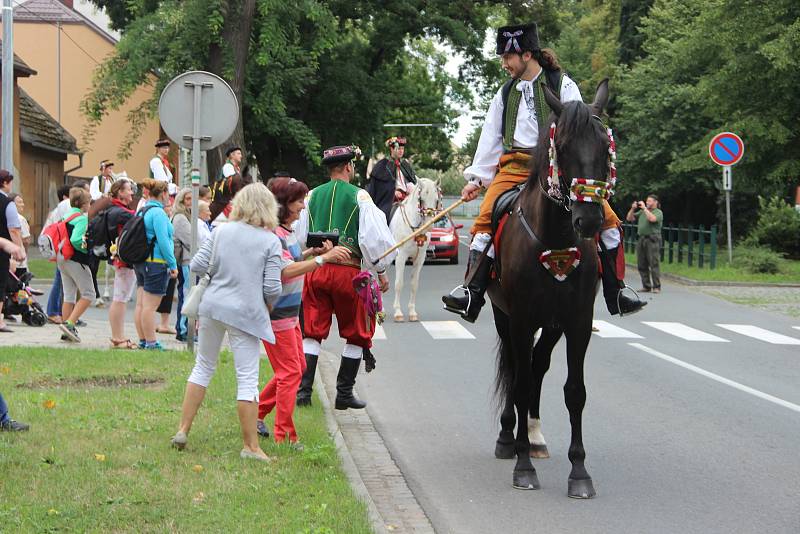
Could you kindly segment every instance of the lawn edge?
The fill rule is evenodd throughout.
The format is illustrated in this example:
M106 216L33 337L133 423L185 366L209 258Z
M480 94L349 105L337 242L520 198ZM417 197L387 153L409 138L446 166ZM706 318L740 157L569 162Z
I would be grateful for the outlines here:
M333 408L326 389L322 371L316 375L314 384L317 395L322 405L328 430L335 445L340 459L341 467L347 477L351 487L357 498L366 503L368 516L373 530L376 534L388 534L383 518L380 513L362 478L359 470L349 449L333 412ZM331 355L326 351L322 351L323 354Z
M710 286L739 287L763 287L786 288L800 288L800 284L773 282L749 282L727 281L714 281L698 280L691 278L661 271L660 276L662 278L690 286ZM637 265L626 262L626 268L629 268L638 274Z

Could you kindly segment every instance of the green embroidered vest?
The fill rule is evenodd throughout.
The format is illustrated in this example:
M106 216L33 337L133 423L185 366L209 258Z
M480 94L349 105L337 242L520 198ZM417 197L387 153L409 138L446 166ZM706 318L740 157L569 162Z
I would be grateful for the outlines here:
M516 89L519 80L510 80L503 88L503 119L502 123L503 145L506 152L513 151L513 142L520 101L523 97L521 92ZM544 86L550 82L550 88L560 97L561 86L563 79L563 72L554 72L555 76L558 76L556 87L550 78L553 77L549 71L542 70L541 74L533 81L536 115L539 131L545 131L549 126L546 121L552 111L546 102L544 95Z
M309 221L309 232L339 233L339 244L348 248L354 256L361 258L361 253L358 239L359 231L359 209L357 197L361 190L357 187L341 180L330 180L329 182L313 189L308 207Z

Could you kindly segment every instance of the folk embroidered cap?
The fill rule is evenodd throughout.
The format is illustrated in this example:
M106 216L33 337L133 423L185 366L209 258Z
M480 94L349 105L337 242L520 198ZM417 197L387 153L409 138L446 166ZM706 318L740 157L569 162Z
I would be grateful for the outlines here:
M536 23L532 23L524 25L515 25L505 26L498 29L496 55L502 55L506 53L516 53L520 54L526 51L534 52L540 50L538 34L538 29Z
M226 157L230 157L231 154L236 151L241 151L241 148L238 146L233 146L231 147L230 147L226 150L225 155Z
M335 146L324 150L322 163L325 165L332 165L353 160L361 157L361 151L359 147L354 145L348 146Z
M405 137L392 136L385 141L385 145L388 147L397 146L405 146L407 141Z
M167 139L161 139L156 142L154 146L157 148L164 147L169 147L171 142Z

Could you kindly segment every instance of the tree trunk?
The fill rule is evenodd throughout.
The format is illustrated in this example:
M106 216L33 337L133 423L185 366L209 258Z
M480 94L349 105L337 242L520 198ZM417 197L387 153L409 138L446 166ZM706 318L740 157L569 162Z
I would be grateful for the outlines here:
M220 44L212 45L209 56L209 71L221 77L227 81L235 93L239 106L239 120L232 136L224 143L207 153L208 174L210 182L216 180L225 158L224 153L227 148L234 145L242 147L244 152L245 146L243 123L243 104L247 62L253 18L255 13L256 0L236 0L225 3L224 24L220 38ZM233 71L232 80L225 76L225 71ZM233 69L225 68L232 64Z

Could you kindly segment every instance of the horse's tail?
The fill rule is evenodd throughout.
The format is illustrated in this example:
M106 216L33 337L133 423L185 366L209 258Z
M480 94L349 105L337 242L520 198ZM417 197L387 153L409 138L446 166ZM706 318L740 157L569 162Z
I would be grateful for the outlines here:
M495 389L495 401L497 410L502 411L505 406L507 400L512 393L516 377L515 363L512 354L510 343L508 323L509 319L505 314L499 313L495 313L495 322L498 333L496 364Z

